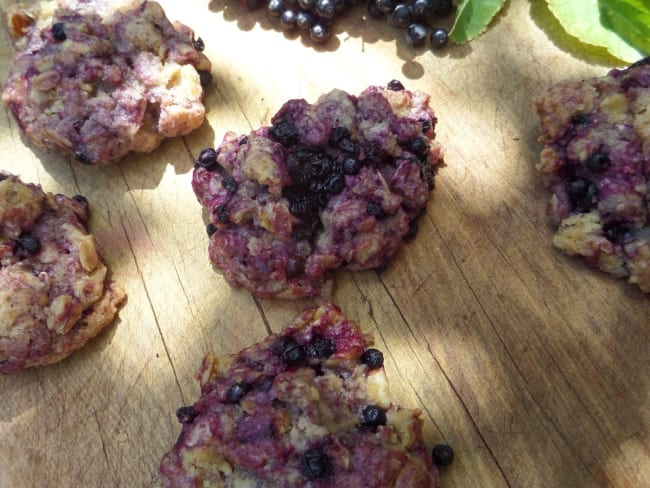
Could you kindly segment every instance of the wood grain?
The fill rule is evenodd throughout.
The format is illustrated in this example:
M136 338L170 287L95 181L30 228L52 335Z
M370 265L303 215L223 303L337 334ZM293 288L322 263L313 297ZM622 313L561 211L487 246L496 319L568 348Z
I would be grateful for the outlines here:
M57 365L0 378L0 487L146 486L180 430L173 411L197 398L198 388L193 376L207 350L226 355L281 329L308 301L257 300L243 290L231 289L208 262L203 216L190 187L193 159L203 147L217 145L227 130L246 132L266 123L286 99L301 97L311 101L335 86L356 94L369 85L400 79L408 88L430 92L439 121L437 135L445 150L446 166L438 173L434 195L415 241L404 246L386 272L338 273L334 301L373 335L385 355L395 401L424 411L426 443L450 443L456 451L456 461L442 473L443 487L650 487L650 299L636 289L559 254L550 244L552 232L544 217L548 195L535 174L537 121L529 100L540 88L561 79L604 74L610 60L596 51L588 60L558 33L537 2L510 2L486 34L466 46L451 47L440 53L408 49L399 31L363 17L363 7L338 23L340 31L328 46L319 48L275 30L260 12L248 13L234 0L162 2L170 16L191 25L204 40L216 80L207 95L208 118L203 127L187 137L168 141L152 154L130 156L114 166L93 169L35 147L23 138L7 111L0 120L0 167L53 192L87 195L92 207L91 229L103 246L105 259L129 296L113 326L81 351ZM5 80L12 53L7 33L0 33L0 76Z

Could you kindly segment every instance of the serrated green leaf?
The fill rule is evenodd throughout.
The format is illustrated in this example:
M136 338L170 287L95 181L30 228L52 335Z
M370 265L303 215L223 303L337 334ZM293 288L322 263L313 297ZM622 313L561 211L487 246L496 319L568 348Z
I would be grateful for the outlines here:
M631 45L645 54L650 54L650 6L647 1L631 0L599 0L599 7L606 26L610 28Z
M636 61L643 56L638 50L631 46L615 32L603 25L597 0L547 0L550 10L567 32L585 43L606 48L608 52L617 58L629 63Z
M456 43L464 43L473 39L485 31L494 17L501 9L505 3L505 0L461 0L457 7L456 17L452 28L449 33L449 38Z

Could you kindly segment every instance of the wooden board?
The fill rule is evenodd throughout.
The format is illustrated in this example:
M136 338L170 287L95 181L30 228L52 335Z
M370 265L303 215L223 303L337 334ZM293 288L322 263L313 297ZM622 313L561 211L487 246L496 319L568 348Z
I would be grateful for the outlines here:
M437 137L445 149L446 166L437 175L436 188L415 242L405 245L386 272L339 273L334 302L375 336L384 354L396 402L423 409L427 444L451 443L458 457L442 476L444 487L650 487L650 299L634 288L559 254L550 243L552 232L544 217L548 195L533 169L539 154L536 119L529 98L542 87L562 79L603 74L608 69L606 56L586 59L555 31L550 39L543 27L554 27L537 2L510 2L485 35L467 45L436 52L411 50L403 41L403 32L363 17L363 7L338 23L339 31L329 46L318 48L273 29L260 12L246 13L236 0L164 2L170 17L188 23L204 39L216 81L207 94L208 119L202 128L185 138L168 141L150 155L130 156L112 167L91 168L36 148L23 138L7 111L0 120L0 167L53 192L87 195L92 205L91 229L105 248L105 258L129 295L113 327L61 364L0 378L0 487L146 486L180 430L173 411L197 398L198 388L193 376L204 353L230 354L280 328L308 303L255 299L247 292L230 288L209 264L201 209L190 188L193 159L202 148L219 143L226 130L245 132L265 124L286 99L301 97L311 101L335 87L354 93L397 77L409 88L430 92L439 119ZM5 32L0 38L0 76L5 80L12 51Z

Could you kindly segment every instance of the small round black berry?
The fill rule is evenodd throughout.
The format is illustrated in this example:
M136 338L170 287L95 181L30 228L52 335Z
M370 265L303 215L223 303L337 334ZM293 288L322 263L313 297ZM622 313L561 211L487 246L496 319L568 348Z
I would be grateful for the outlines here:
M87 207L89 204L89 203L86 197L82 195L78 194L72 197L72 199L81 204Z
M287 365L292 367L299 366L303 364L307 358L307 354L305 348L294 340L289 338L290 339L285 340L281 348L281 353L283 360Z
M54 40L61 42L66 40L67 38L65 31L64 24L61 22L57 22L52 25L52 30L51 28L52 35Z
M242 382L238 382L230 386L226 393L225 400L226 403L233 404L237 403L250 391L251 387L250 383Z
M316 21L310 28L310 37L313 42L318 43L323 43L327 41L331 36L331 30L327 25L320 21Z
M84 164L92 164L92 160L90 156L84 151L80 149L76 149L74 153L74 156L76 160Z
M314 23L317 17L314 13L306 10L299 10L296 15L296 26L301 30L308 30Z
M291 9L285 9L280 16L280 25L285 31L289 31L295 29L297 24L297 14L295 10Z
M211 223L208 223L206 227L206 232L208 236L212 236L218 229L216 226Z
M572 125L577 126L586 125L589 121L590 117L589 114L582 113L578 113L578 114L573 115L571 119L571 123Z
M367 348L362 354L360 358L361 362L366 365L371 369L375 369L380 368L384 365L384 360L383 353L377 349L373 348Z
M217 219L220 223L225 224L229 223L230 221L230 217L229 212L226 205L222 204L217 206L214 211L217 217Z
M414 16L419 19L424 19L429 16L433 13L433 0L414 0L412 6L412 11Z
M198 71L200 82L201 87L206 88L212 84L213 80L213 76L211 72L206 70L198 70Z
M267 9L268 14L272 17L279 18L282 13L285 9L286 5L285 4L285 0L268 0Z
M278 142L284 146L290 147L298 143L299 139L299 134L294 126L290 122L285 119L279 119L269 128L268 132L272 139Z
M330 357L336 350L336 344L334 340L330 338L326 338L322 336L316 336L307 346L307 351L308 355L317 359L325 359Z
M307 11L311 11L315 10L317 0L298 0L298 4L303 10Z
M192 423L196 416L196 414L193 406L192 405L188 406L179 407L176 411L176 416L179 422L183 424L187 424Z
M448 43L448 31L443 28L436 28L431 31L430 37L430 44L433 49L439 49L445 47Z
M582 178L578 178L569 181L566 185L566 190L571 203L572 209L581 212L588 212L596 206L598 198L598 191L594 184Z
M38 253L40 249L41 245L39 238L33 235L25 234L20 236L17 242L18 249L29 255L34 255Z
M326 19L330 19L334 17L336 13L336 4L334 0L318 0L316 4L316 13L322 18Z
M238 185L236 181L233 177L227 176L229 177L224 177L222 180L222 184L224 188L229 193L233 193L237 191Z
M367 214L374 217L379 220L384 219L385 215L384 211L380 203L372 201L369 201L366 210Z
M408 149L417 156L421 158L427 155L428 145L424 139L420 137L416 137L408 141Z
M321 448L315 447L306 451L301 458L301 470L303 474L307 479L312 480L320 479L326 477L331 470L331 463L329 457L323 452Z
M379 11L383 12L381 13L387 14L391 12L395 7L398 1L394 0L375 0L376 5Z
M343 160L343 172L348 175L354 175L358 174L361 168L361 162L356 158L348 157Z
M587 158L586 162L586 166L592 171L596 173L601 173L607 170L611 166L611 162L609 157L606 153L599 150L593 153Z
M204 41L203 41L201 37L195 39L193 43L194 49L199 52L204 51L205 47Z
M361 425L368 427L375 427L381 425L385 425L387 420L386 413L384 409L376 405L366 405L362 411L362 420Z
M388 83L386 88L389 90L394 91L402 91L406 88L404 86L399 80L393 79Z
M432 456L433 464L440 467L444 467L449 465L453 461L454 455L454 451L449 445L439 444L433 447Z
M345 187L345 180L342 175L334 174L328 178L325 184L326 191L330 194L335 195L341 193Z
M393 10L389 15L388 20L389 24L400 28L404 28L408 26L411 22L413 18L411 7L408 5L403 3L399 3Z
M207 169L211 168L217 164L218 151L213 148L206 148L201 151L196 161L196 164Z
M611 224L608 224L603 227L603 232L606 238L611 242L615 244L619 244L623 241L628 230L627 226L623 223L615 223Z

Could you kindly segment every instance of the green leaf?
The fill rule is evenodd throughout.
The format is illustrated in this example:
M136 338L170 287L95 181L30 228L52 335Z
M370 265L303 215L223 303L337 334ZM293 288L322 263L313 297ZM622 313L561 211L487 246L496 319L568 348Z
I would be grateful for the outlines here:
M631 45L646 54L650 54L650 7L647 1L633 0L598 0L600 10L606 26L610 28Z
M628 63L634 62L644 56L638 50L631 46L615 32L604 26L596 0L547 0L549 8L567 32L585 43L606 48L610 54Z
M469 41L483 33L496 14L501 10L506 0L461 0L457 7L457 11L455 21L449 34L449 38L456 43L464 43Z

